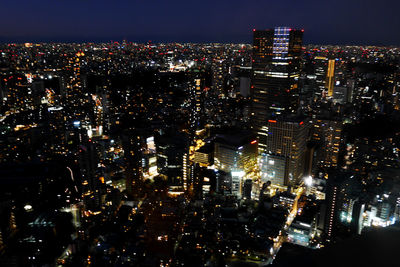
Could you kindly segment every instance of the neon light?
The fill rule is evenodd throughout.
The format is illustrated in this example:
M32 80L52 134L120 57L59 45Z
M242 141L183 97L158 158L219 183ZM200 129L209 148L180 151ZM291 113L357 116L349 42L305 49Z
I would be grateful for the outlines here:
M276 123L278 121L274 120L268 120L268 122L272 123Z
M250 143L253 144L254 144L258 141L256 140L255 140Z
M303 121L299 123L299 125L303 125L305 123Z

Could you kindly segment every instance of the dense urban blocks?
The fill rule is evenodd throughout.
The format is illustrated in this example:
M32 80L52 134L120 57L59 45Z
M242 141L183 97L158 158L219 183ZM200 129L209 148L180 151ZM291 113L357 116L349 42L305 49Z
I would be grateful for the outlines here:
M400 211L400 149L399 108L400 78L399 73L400 49L393 47L358 46L320 46L303 44L303 30L286 27L278 27L268 30L253 30L253 44L133 43L128 41L103 43L50 43L0 44L0 266L264 266L272 263L276 266L298 265L311 266L346 266L343 256L358 255L364 265L378 262L387 263L396 258L396 240Z

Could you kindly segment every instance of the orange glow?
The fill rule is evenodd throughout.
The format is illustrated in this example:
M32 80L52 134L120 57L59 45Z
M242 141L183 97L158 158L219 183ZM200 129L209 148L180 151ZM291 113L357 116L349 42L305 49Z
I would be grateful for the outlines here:
M253 144L254 144L258 141L256 140L255 140L250 143Z
M278 121L274 120L268 120L268 122L272 123L276 123Z

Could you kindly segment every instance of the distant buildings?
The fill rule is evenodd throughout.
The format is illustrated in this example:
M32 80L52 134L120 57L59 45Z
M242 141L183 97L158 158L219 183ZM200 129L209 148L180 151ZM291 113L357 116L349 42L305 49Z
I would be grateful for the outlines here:
M170 265L219 265L242 258L263 264L273 259L284 241L316 249L327 243L361 234L373 227L386 227L400 221L400 160L399 109L400 77L398 73L400 53L398 48L347 46L302 46L303 31L284 27L268 30L254 30L253 46L245 44L118 43L58 44L0 45L0 185L0 265L9 266L9 243L35 248L32 253L24 248L16 250L25 265L44 265L32 257L44 244L40 231L60 232L55 220L55 213L71 212L75 226L74 239L56 264L127 265L134 263L141 266ZM49 167L49 162L59 162L63 168ZM40 170L29 169L31 163Z

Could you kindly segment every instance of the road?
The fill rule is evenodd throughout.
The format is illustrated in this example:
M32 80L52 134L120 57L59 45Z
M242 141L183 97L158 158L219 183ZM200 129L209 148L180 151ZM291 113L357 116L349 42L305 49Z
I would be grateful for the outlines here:
M290 226L297 214L298 210L297 205L298 201L302 194L303 194L304 190L303 184L301 184L295 191L296 196L294 202L292 209L287 218L287 220L285 224L283 229L281 230L279 235L274 239L274 245L273 245L271 253L272 257L269 259L268 264L271 264L275 258L284 241L285 237L284 237L287 230Z

